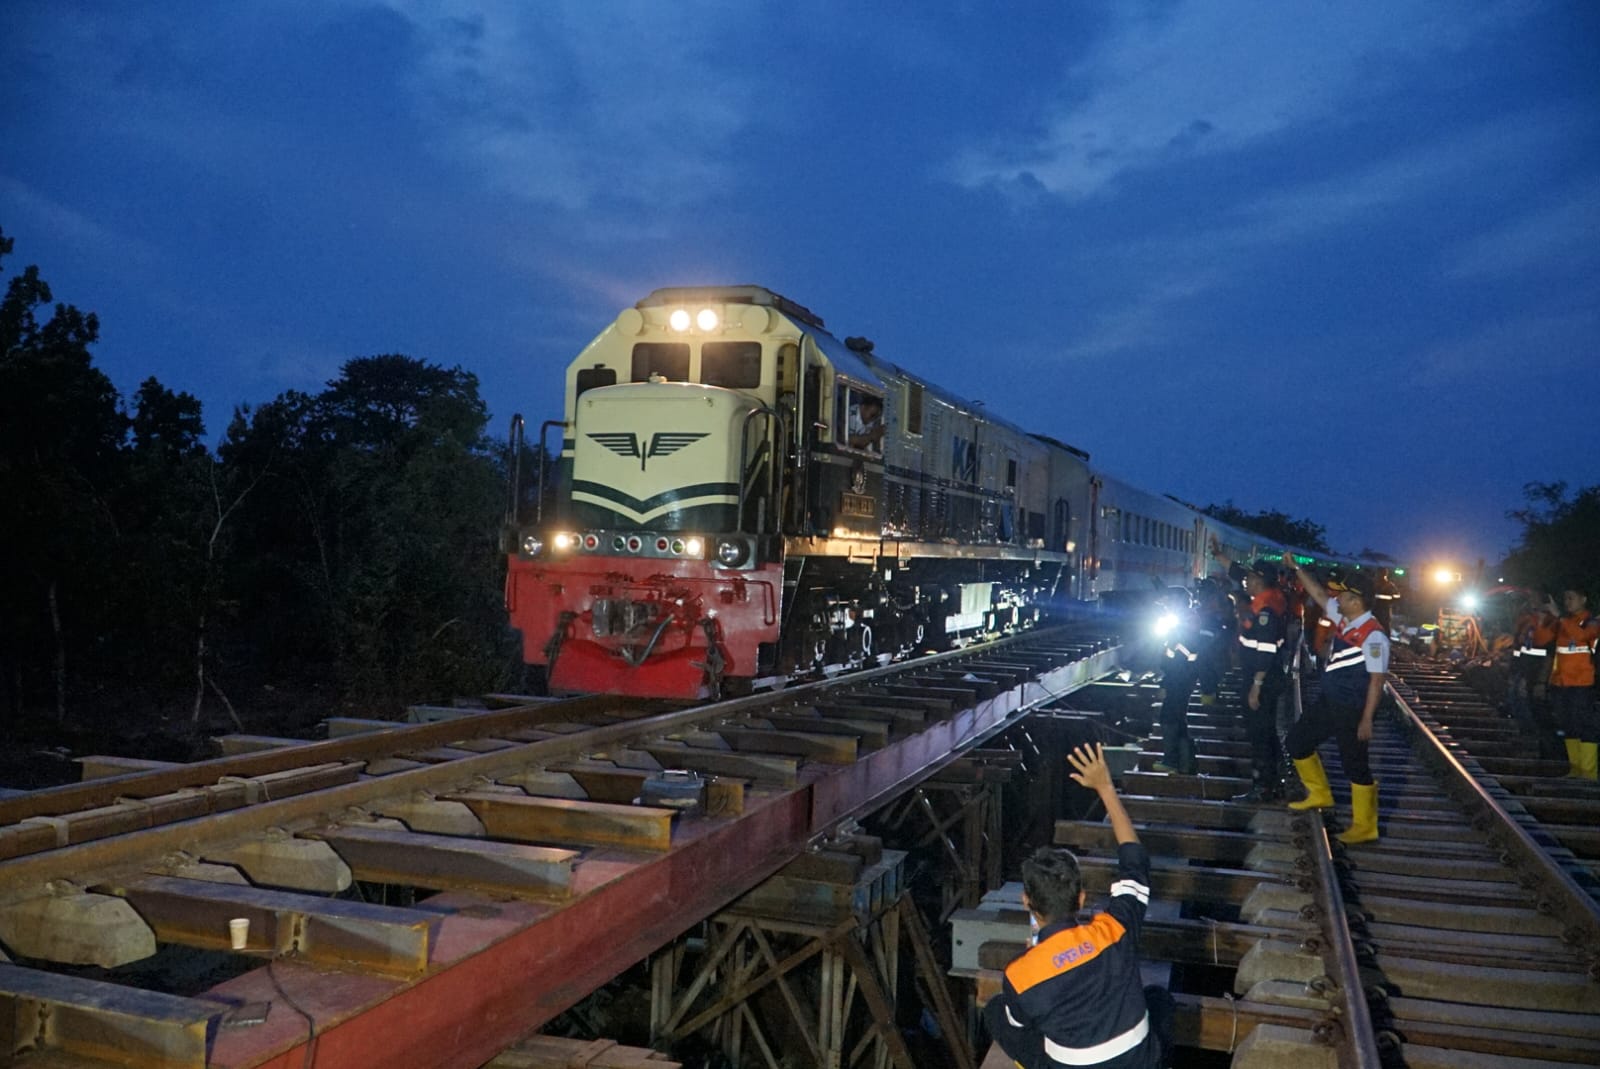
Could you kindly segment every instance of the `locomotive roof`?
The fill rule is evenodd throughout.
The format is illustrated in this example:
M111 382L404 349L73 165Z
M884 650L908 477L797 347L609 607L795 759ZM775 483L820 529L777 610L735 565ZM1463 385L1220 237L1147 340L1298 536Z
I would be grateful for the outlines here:
M741 285L698 287L665 287L656 289L635 305L640 308L679 304L711 303L744 304L772 307L819 330L825 326L822 318L804 306L764 287L745 284Z

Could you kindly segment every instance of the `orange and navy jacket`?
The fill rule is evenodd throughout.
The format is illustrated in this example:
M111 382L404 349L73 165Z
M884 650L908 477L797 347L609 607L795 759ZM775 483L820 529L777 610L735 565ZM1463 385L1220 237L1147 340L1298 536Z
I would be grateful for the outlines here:
M1543 683L1549 678L1551 657L1549 648L1555 639L1555 618L1539 610L1530 610L1520 614L1515 621L1513 638L1514 652L1514 671L1518 672L1530 682Z
M1239 639L1241 650L1241 665L1247 676L1259 672L1271 673L1278 665L1280 652L1285 638L1287 622L1287 603L1282 591L1273 586L1252 597L1248 614L1241 613Z
M1100 1066L1106 1069L1155 1069L1160 1047L1148 1017L1138 957L1139 934L1148 903L1149 857L1143 846L1136 842L1119 845L1117 870L1106 911L1076 916L1041 929L1037 944L1007 966L1002 990L985 1006L985 1018L992 1035L1009 1057L1029 1069L1048 1066Z
M1585 611L1565 615L1557 623L1555 629L1555 660L1550 679L1552 685L1562 687L1591 687L1595 680L1595 655L1597 643L1600 639L1600 619Z

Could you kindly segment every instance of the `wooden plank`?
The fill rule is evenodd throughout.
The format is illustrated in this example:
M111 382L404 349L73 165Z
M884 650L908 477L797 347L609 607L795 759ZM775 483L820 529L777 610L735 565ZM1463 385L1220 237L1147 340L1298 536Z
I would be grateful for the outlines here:
M576 851L519 844L416 833L382 824L348 824L316 832L311 836L330 844L350 867L356 878L363 881L438 889L466 889L521 897L558 898L568 895Z
M416 976L427 968L433 936L442 918L434 913L246 886L148 875L125 884L102 889L125 898L155 931L159 940L215 950L230 950L230 921L241 917L250 921L246 951L275 955L292 953L331 968L353 968L397 976Z
M0 1058L21 1054L23 1042L38 1053L57 1052L70 1057L141 1069L205 1069L210 1038L229 1009L223 1005L103 982L0 964L0 1007L6 1020L0 1027Z
M75 759L80 765L80 779L86 781L110 776L144 772L172 767L175 763L166 761L133 758L108 755L92 755Z
M667 743L651 743L643 748L664 768L684 768L711 775L726 776L791 788L797 785L799 761L792 757L735 753Z
M724 725L717 728L715 732L740 752L754 751L760 753L790 754L829 764L851 764L857 759L858 741L855 736L819 733L769 730Z
M658 851L670 850L673 812L669 809L549 798L520 797L479 791L447 795L445 799L466 804L485 826L489 836L533 843L599 844Z

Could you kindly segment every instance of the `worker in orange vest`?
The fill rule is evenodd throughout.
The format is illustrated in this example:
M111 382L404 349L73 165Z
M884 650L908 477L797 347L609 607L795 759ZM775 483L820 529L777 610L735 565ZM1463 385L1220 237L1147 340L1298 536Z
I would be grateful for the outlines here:
M1587 594L1569 587L1563 591L1563 612L1555 626L1554 663L1551 670L1549 692L1557 723L1565 734L1565 746L1571 767L1568 778L1600 779L1600 719L1596 715L1594 696L1596 646L1600 639L1600 621L1589 611ZM1547 597L1546 610L1553 614L1555 610L1554 600Z

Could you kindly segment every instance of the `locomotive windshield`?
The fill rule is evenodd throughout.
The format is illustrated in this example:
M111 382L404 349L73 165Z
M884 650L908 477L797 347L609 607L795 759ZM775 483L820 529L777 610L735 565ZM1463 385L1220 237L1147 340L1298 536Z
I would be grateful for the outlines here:
M634 345L632 355L632 382L647 382L654 373L670 381L689 381L690 348L687 343L663 343L641 342Z
M755 389L761 385L762 367L760 343L751 341L717 342L708 341L702 345L701 360L701 380L704 384L739 389Z

